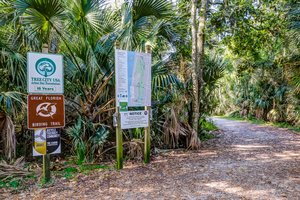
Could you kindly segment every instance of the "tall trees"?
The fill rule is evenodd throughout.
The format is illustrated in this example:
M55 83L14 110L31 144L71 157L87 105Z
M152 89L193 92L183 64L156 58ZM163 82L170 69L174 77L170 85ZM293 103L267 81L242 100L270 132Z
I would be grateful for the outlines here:
M202 104L201 100L203 96L203 83L204 85L203 76L203 71L205 63L204 59L205 55L204 46L205 48L205 31L207 0L202 0L200 1L196 0L191 1L191 30L192 36L191 34L192 40L192 67L193 91L193 114L192 125L194 130L198 133L199 127L199 119L201 115L201 104Z
M280 0L272 1L238 1L229 1L227 4L223 3L216 5L217 10L213 13L211 18L218 36L226 47L227 56L232 62L235 69L235 84L231 83L231 89L235 94L232 95L232 103L227 103L238 105L238 109L242 115L249 116L254 116L261 119L276 121L287 121L294 124L296 120L289 120L290 116L296 116L295 112L300 109L296 105L299 100L295 93L297 86L292 83L296 76L299 63L299 45L294 46L297 36L296 29L291 28L295 26L294 20L297 20L297 11L299 17L299 10L295 11L299 5L296 1L291 1ZM294 35L293 40L289 35Z
M205 44L205 34L206 16L207 0L201 0L200 9L199 16L200 14L199 21L199 25L197 39L197 50L198 56L197 61L198 75L199 95L199 109L200 113L204 111L200 108L202 108L203 99L203 89L204 87L203 72L205 65L205 59L204 61L205 55L205 50L204 52Z
M193 0L191 4L191 23L192 43L192 62L191 71L192 75L193 93L192 99L193 98L192 102L192 106L193 110L192 111L193 115L192 120L192 126L194 130L198 133L198 124L200 114L199 113L199 70L198 65L199 61L198 56L198 49L197 24L197 0Z

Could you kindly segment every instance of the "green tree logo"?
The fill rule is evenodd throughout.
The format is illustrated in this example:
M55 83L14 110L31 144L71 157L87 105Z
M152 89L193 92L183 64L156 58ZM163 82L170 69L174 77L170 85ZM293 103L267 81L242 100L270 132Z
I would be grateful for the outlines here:
M36 66L36 71L41 75L45 77L46 77L50 76L54 74L56 70L56 66L54 62L50 59L46 58L43 58L39 59L36 63L35 68Z

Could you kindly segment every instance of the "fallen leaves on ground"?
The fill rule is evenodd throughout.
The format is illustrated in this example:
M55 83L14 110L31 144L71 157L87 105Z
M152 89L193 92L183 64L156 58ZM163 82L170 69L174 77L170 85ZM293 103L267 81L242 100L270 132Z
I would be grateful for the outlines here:
M48 188L39 188L35 185L27 190L15 195L7 193L2 194L3 198L12 199L134 199L290 199L300 199L300 136L287 130L264 126L215 118L215 122L222 130L215 133L217 137L204 143L201 149L196 151L166 151L154 156L150 164L135 163L127 162L124 169L119 171L113 170L96 170L87 175L81 174L72 179L68 180L62 178L58 179Z

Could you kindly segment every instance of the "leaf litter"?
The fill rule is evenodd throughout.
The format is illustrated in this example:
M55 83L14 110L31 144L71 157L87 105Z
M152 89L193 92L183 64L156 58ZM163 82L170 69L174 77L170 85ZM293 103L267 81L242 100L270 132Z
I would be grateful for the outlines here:
M233 121L217 118L212 118L221 130L214 132L216 137L202 144L201 149L196 151L173 150L165 151L153 156L151 163L147 165L135 162L126 162L123 170L96 170L87 175L81 174L72 179L68 180L61 178L55 179L53 184L46 188L40 188L34 185L18 194L2 193L2 197L8 199L290 199L300 200L300 136L288 130L242 122Z

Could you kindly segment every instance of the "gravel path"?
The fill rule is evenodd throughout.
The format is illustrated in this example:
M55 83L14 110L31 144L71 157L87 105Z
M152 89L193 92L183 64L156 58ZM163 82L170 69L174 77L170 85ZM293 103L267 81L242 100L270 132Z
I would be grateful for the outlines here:
M213 118L217 126L222 129L217 138L206 143L201 150L192 152L174 151L155 156L150 165L142 165L126 163L124 171L98 171L90 175L80 175L74 180L56 180L54 187L39 189L35 186L29 190L15 196L5 196L14 199L137 199L259 199L300 199L300 135L294 134L287 130L222 119L218 118Z

